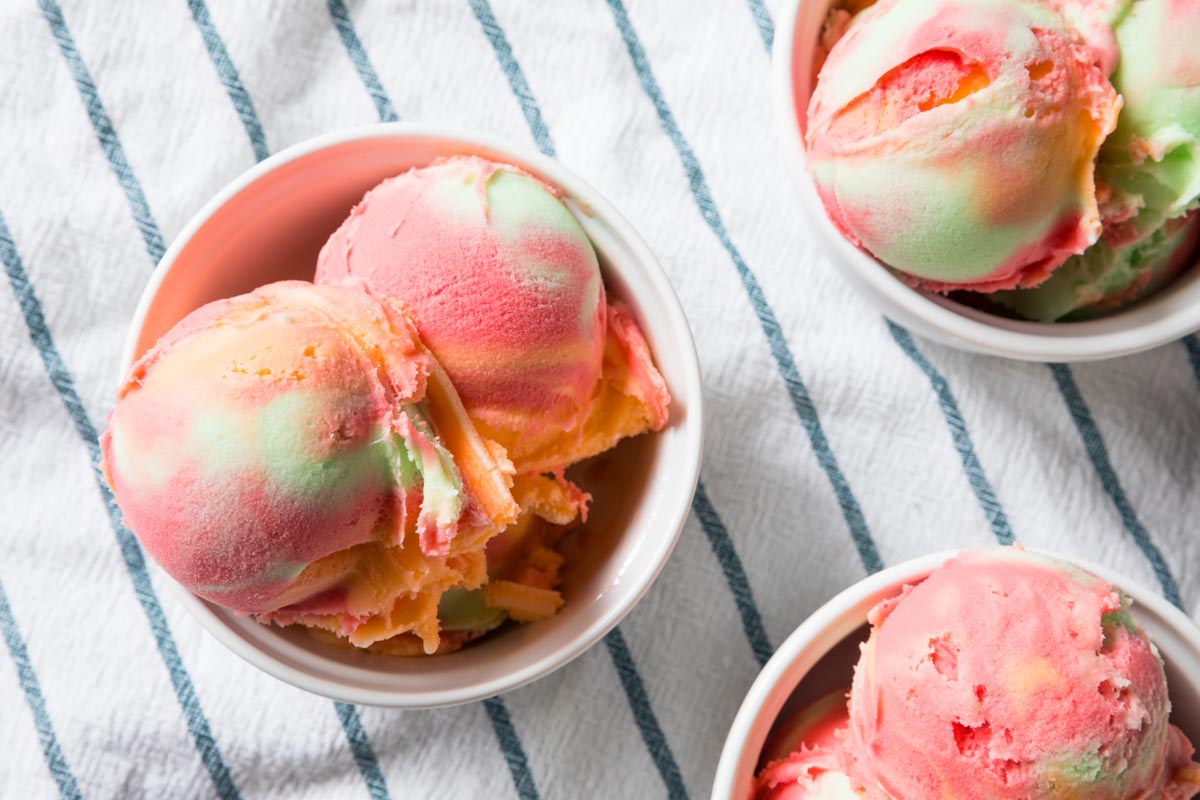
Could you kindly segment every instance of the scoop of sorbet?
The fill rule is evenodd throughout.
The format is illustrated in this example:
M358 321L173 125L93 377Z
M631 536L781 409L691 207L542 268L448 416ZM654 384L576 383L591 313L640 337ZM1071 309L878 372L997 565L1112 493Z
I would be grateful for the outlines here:
M1111 196L1104 210L1106 236L1117 245L1129 244L1149 236L1165 223L1200 207L1200 49L1196 45L1196 35L1200 28L1200 4L1191 0L1137 0L1115 27L1121 59L1112 80L1124 101L1117 128L1104 143L1098 163L1098 178L1109 187Z
M404 632L418 635L429 653L439 646L437 607L443 592L454 587L476 588L486 578L484 544L517 516L510 490L512 469L474 429L445 374L422 345L404 308L355 286L319 286L293 281L266 285L251 293L205 305L182 320L131 368L101 441L105 471L126 521L152 558L189 590L217 604L268 621L326 628L362 647Z
M1030 0L882 0L858 16L824 63L807 113L807 161L828 216L847 239L899 272L906 281L934 291L965 289L984 292L1037 285L1070 256L1082 252L1100 237L1101 223L1093 174L1098 148L1115 125L1121 101L1107 79L1106 68L1114 59L1086 40L1051 5Z
M902 596L881 604L869 615L873 629L855 672L845 750L850 776L870 798L985 800L1127 800L1189 798L1199 789L1188 741L1168 721L1170 708L1162 663L1155 649L1130 615L1128 598L1102 580L1066 563L1013 548L960 554Z
M519 475L553 472L612 447L619 439L664 426L670 398L639 328L624 307L607 299L596 253L582 226L550 186L516 167L475 157L454 157L387 179L367 193L321 251L316 274L319 283L358 277L380 294L400 300L414 310L420 335L447 371L479 429L504 446Z

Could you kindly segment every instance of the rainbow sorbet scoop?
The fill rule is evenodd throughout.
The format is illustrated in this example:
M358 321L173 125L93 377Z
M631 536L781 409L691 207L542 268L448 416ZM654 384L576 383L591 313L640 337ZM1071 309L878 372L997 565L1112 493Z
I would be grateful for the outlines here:
M638 326L623 305L607 300L595 250L581 225L551 187L519 168L472 156L450 158L388 179L367 193L321 251L315 278L319 284L356 276L381 295L396 298L414 310L420 335L446 370L480 430L504 446L519 476L553 472L610 448L623 438L664 426L670 397Z
M871 633L861 650L848 700L828 697L788 723L795 728L782 737L792 754L771 760L756 777L755 800L1189 800L1200 792L1200 766L1184 733L1171 724L1166 677L1158 651L1134 619L1128 598L1103 580L1071 564L1014 547L966 551L870 612Z
M402 302L413 310L420 336L447 372L479 432L502 446L515 471L513 494L522 516L488 546L489 582L478 594L456 592L443 603L443 619L470 636L497 624L496 609L517 620L530 621L554 614L564 601L557 588L564 559L555 546L568 527L585 520L591 496L564 476L566 468L612 448L623 439L664 427L671 397L638 324L625 306L607 296L596 251L579 219L554 188L518 167L475 156L454 156L391 177L369 190L321 250L315 278L319 284L359 279L379 294Z
M1188 0L1107 0L1114 7L1108 12L1119 60L1111 82L1124 100L1117 127L1104 142L1097 161L1097 184L1103 227L1103 238L1081 256L1072 257L1045 283L1036 288L999 293L992 298L1026 318L1047 322L1092 318L1130 304L1161 289L1194 260L1200 229L1200 92L1200 53L1194 41L1200 26L1200 1Z
M358 285L322 286L290 280L203 306L185 317L131 368L101 441L105 473L128 524L152 558L187 589L212 602L263 621L324 628L361 647L402 633L419 637L428 653L439 648L438 602L449 588L478 588L486 578L484 545L517 517L510 464L499 447L478 434L441 367L421 343L407 309Z
M1086 40L1053 3L1036 0L882 0L858 14L824 61L807 113L806 145L808 165L828 217L848 240L888 265L910 284L935 291L962 289L984 292L1038 285L1071 256L1082 252L1101 236L1101 220L1093 167L1102 142L1115 127L1121 102L1107 75L1116 57L1097 40Z

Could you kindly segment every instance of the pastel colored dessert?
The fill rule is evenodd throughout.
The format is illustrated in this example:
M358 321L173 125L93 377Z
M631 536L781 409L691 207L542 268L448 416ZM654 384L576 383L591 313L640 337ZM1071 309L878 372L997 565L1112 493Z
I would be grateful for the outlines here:
M595 250L584 229L553 188L516 167L476 157L454 157L385 180L366 194L321 250L315 280L320 284L358 278L380 294L397 299L413 309L420 336L444 367L480 433L502 446L515 471L513 494L522 510L521 520L488 546L490 580L477 597L452 596L457 605L445 612L466 628L480 633L496 623L496 608L521 621L552 615L563 603L557 590L562 562L555 545L569 527L586 518L589 495L564 477L567 467L610 449L622 439L664 427L671 399L641 331L626 307L607 297Z
M519 510L511 494L512 469L499 446L478 434L443 369L422 344L407 309L358 285L322 286L289 280L201 307L184 318L131 367L101 441L104 472L128 524L151 557L186 588L209 601L262 621L322 628L358 647L404 636L430 654L441 646L438 604L448 589L475 589L486 580L485 544L515 520Z
M936 292L981 293L1016 315L1042 322L1085 320L1108 314L1155 293L1195 260L1195 244L1183 220L1200 205L1200 64L1191 39L1200 26L1200 3L1184 0L844 0L832 9L815 51L820 74L807 113L806 149L811 173L830 220L849 241L881 261L912 286ZM978 306L968 293L959 298Z
M1146 237L1126 245L1113 245L1104 237L1082 255L1072 257L1043 284L1033 289L996 292L989 299L1027 319L1043 322L1078 321L1097 318L1157 292L1193 262L1200 237L1200 214L1193 212L1187 215L1168 220Z
M1196 34L1200 29L1200 4L1192 0L1129 0L1127 10L1114 28L1121 58L1111 80L1125 101L1115 132L1105 141L1098 164L1098 178L1111 189L1106 216L1106 228L1115 244L1123 244L1147 237L1167 222L1200 207L1200 54L1196 47Z
M864 798L872 800L1188 800L1200 792L1200 770L1187 737L1169 722L1170 704L1161 657L1131 614L1128 598L1106 582L1070 564L1010 547L961 553L917 585L880 604L868 615L872 628L855 669L844 728L802 745L791 758L770 764L759 778L759 798ZM854 793L845 794L845 777Z
M1200 29L1200 3L1175 0L1127 0L1114 22L1120 60L1111 80L1125 101L1116 128L1102 146L1096 167L1102 197L1103 239L1082 256L1069 261L1048 282L1036 288L993 298L1024 317L1041 321L1087 319L1130 304L1158 290L1195 259L1196 235L1195 209L1200 208L1200 58L1194 45L1194 32Z
M317 283L336 282L348 276L360 278L378 293L400 299L414 310L420 335L444 366L481 431L504 445L519 475L553 472L612 447L620 438L663 427L670 399L639 329L622 305L607 300L595 251L582 226L549 186L515 167L475 157L456 157L386 180L366 194L321 251L316 274Z
M1102 143L1116 125L1120 101L1102 65L1116 60L1097 52L1057 10L1039 0L881 0L856 16L825 61L808 108L806 142L808 165L829 219L849 241L886 263L912 284L935 291L966 289L985 292L1037 285L1072 255L1084 252L1102 233L1093 163Z

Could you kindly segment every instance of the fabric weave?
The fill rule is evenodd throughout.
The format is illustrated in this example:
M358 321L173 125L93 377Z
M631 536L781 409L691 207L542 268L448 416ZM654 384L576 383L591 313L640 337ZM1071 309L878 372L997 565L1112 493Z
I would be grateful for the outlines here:
M571 3L471 0L297 3L224 0L98 4L72 0L13 0L0 6L0 255L8 279L0 294L0 473L6 516L0 534L0 708L0 796L324 798L491 797L544 798L707 797L728 725L766 657L811 611L871 570L933 551L1008 541L1099 562L1165 594L1200 619L1200 499L1200 348L1195 339L1104 364L1049 368L963 354L913 337L858 299L815 245L781 163L770 103L769 64L775 21L760 0L581 0ZM204 202L264 155L325 132L384 119L442 123L486 130L557 157L611 200L656 251L684 303L700 349L708 419L701 489L677 549L655 586L609 639L550 677L488 702L425 713L337 705L268 678L226 651L186 615L124 527L96 470L96 436L113 405L121 347L138 298L166 246Z

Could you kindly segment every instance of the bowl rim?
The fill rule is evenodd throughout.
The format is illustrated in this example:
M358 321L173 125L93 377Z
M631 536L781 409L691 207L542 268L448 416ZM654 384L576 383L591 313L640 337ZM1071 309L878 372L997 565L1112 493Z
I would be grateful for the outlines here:
M816 4L831 6L831 0L782 0L772 55L772 92L776 130L807 222L815 229L830 261L859 289L883 306L884 314L916 320L947 345L1020 360L1043 362L1074 362L1113 358L1145 351L1176 340L1200 329L1200 302L1176 309L1171 313L1155 317L1151 312L1168 295L1164 291L1129 308L1129 312L1141 311L1144 318L1134 327L1113 329L1111 322L1120 315L1085 322L1046 323L1004 318L965 306L950 299L911 288L875 259L850 244L829 221L806 166L804 135L794 101L796 84L793 66L797 48L796 30L802 8Z
M729 800L740 781L753 778L754 765L750 765L748 774L745 753L759 714L789 678L796 677L795 683L788 687L788 697L808 673L792 676L793 667L820 636L841 622L847 614L870 597L888 588L921 581L955 555L980 548L967 548L946 550L910 559L870 575L840 592L805 619L776 650L750 687L732 723L721 752L711 794L713 800ZM1155 591L1103 565L1050 551L1026 548L1028 552L1046 556L1080 567L1116 587L1133 601L1134 608L1144 608L1161 619L1165 625L1200 652L1200 628L1183 612ZM855 629L867 622L865 610L863 618L854 625Z
M664 518L671 521L670 531L658 530L653 538L659 542L640 559L652 564L642 580L570 639L568 644L514 670L451 689L418 691L376 689L353 686L313 675L285 663L240 634L217 609L178 583L151 559L147 559L201 626L229 650L277 679L331 699L376 706L404 708L433 708L472 702L516 689L547 675L580 656L616 627L644 596L663 570L684 528L698 481L703 451L704 422L701 374L695 340L681 303L662 266L634 227L606 198L563 164L538 152L489 133L451 126L393 121L353 127L315 136L282 150L242 172L202 206L173 239L142 292L129 327L121 359L119 382L124 380L132 364L146 318L166 277L177 265L179 256L205 223L241 191L285 165L322 150L365 140L433 140L470 150L488 150L546 179L610 230L614 237L635 256L621 266L640 273L655 290L654 313L667 319L667 327L678 340L682 351L671 355L682 376L675 394L687 398L687 414L677 425L684 465L670 485L676 487L667 503Z

